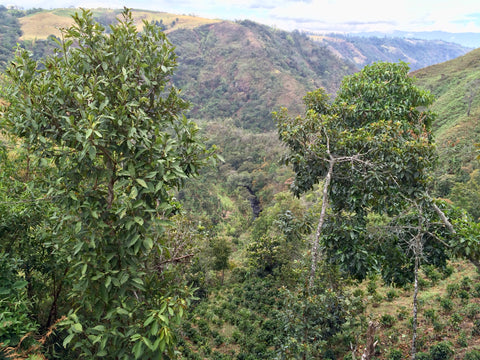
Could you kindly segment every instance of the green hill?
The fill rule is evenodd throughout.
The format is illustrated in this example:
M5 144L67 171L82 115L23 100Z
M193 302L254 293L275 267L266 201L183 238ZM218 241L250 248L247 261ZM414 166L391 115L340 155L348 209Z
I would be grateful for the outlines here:
M480 141L480 49L476 49L463 56L453 60L425 68L412 73L417 79L418 85L430 90L437 99L432 109L438 114L438 119L435 125L435 133L438 145L439 160L438 183L440 194L446 196L450 193L456 182L467 182L472 174L480 165L477 159L474 144Z
M176 47L180 65L174 81L183 90L185 95L193 104L192 116L208 119L232 117L240 127L265 130L274 128L270 112L282 106L286 106L294 112L302 111L302 98L307 92L319 87L325 87L329 93L334 93L345 75L352 73L357 70L352 64L340 60L332 53L315 43L306 36L297 32L290 33L278 30L249 21L233 22L227 21L190 29L181 29L169 33L169 38Z

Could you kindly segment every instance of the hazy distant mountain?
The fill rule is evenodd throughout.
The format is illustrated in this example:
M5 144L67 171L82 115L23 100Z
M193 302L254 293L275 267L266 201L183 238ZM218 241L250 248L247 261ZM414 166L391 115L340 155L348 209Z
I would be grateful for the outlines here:
M359 36L334 34L324 35L314 35L310 34L311 38L327 47L331 51L343 59L351 61L360 68L378 61L396 62L403 61L409 64L412 70L417 70L435 64L451 60L463 55L472 50L471 48L463 46L457 43L440 40L430 40L396 37L383 37L373 36L365 37Z
M420 32L415 32L395 31L391 33L373 32L354 33L353 36L372 37L370 36L381 37L385 37L392 38L396 37L405 38L419 39L430 40L442 40L448 42L453 42L469 48L476 48L480 47L480 33L473 33L469 32L465 33L452 33L440 31Z

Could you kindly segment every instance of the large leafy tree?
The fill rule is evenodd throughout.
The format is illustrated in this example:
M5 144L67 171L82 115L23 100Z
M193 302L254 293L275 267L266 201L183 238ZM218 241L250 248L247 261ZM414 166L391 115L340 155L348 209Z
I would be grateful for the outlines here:
M331 103L322 89L307 94L305 98L306 116L291 118L285 109L275 114L280 137L290 150L285 161L292 165L295 172L295 180L291 187L296 195L312 189L314 185L323 182L322 208L312 249L312 262L310 278L310 287L314 278L320 242L323 238L324 251L351 273L360 278L364 277L368 269L378 264L382 257L370 250L372 246L368 241L367 227L369 214L374 213L390 216L400 213L409 200L421 195L428 189L430 170L436 158L430 129L434 116L427 108L434 100L431 95L415 86L412 78L408 77L408 66L404 63L378 63L364 68L361 72L345 78L335 100ZM329 206L335 215L326 223ZM380 248L388 251L392 247L384 245ZM323 228L328 225L328 232Z
M186 178L195 175L210 155L199 137L197 125L180 114L187 106L169 80L176 66L176 58L172 46L158 27L145 23L142 32L137 31L129 11L125 9L118 24L112 25L108 35L103 27L94 21L90 10L74 16L75 24L64 32L55 54L36 63L27 51L19 50L15 59L6 71L2 96L7 101L3 109L3 124L10 133L19 137L39 166L49 170L43 191L56 204L57 246L69 252L68 277L73 285L70 292L71 310L65 324L69 332L62 344L71 346L81 358L91 358L107 355L111 358L160 358L165 350L173 350L172 322L180 318L187 303L188 292L179 296L172 285L166 288L154 270L152 258L165 251L163 244L157 240L168 216L179 209L172 197L173 190L183 185Z

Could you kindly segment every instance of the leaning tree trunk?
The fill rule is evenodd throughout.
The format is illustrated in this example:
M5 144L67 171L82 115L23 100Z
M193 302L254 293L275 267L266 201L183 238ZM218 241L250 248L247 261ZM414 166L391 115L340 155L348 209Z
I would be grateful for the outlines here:
M328 203L328 193L331 180L333 173L333 169L335 162L332 158L329 163L329 167L328 172L325 178L323 189L322 200L322 205L320 217L312 247L312 260L310 273L309 280L309 289L313 287L318 257L318 251L320 238L325 220Z

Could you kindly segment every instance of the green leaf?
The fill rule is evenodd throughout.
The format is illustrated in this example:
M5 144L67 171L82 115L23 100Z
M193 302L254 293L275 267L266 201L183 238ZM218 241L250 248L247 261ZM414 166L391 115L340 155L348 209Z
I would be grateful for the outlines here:
M148 186L146 182L142 179L138 179L137 177L136 182L139 184L143 187L146 188L148 188Z
M70 334L64 339L63 344L62 342L64 348L68 347L67 346L71 341L75 335L76 334L72 333Z
M153 247L153 241L150 237L146 237L143 242L144 247L148 250L152 249Z
M83 328L81 324L79 323L74 323L71 328L72 328L74 332L81 333L83 330Z

